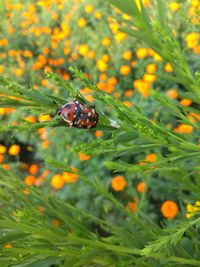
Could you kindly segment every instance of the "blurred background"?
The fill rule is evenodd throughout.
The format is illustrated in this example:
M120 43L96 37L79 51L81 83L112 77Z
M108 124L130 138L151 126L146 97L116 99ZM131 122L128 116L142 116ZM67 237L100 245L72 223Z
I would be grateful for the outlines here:
M70 65L75 66L80 69L102 90L121 100L126 106L131 107L136 103L151 120L158 119L169 128L180 133L191 134L193 129L180 124L175 119L170 117L157 103L153 102L150 96L150 88L162 90L172 99L182 105L188 106L192 105L192 101L181 97L181 93L185 90L179 85L163 80L160 76L174 72L172 66L166 62L154 51L138 41L129 37L120 30L120 23L115 20L116 16L129 21L129 16L120 13L106 1L72 0L30 0L24 1L0 0L0 74L11 78L28 88L66 98L66 102L71 101L64 89L57 86L46 78L45 72L55 72L65 81L69 82L83 94L87 99L95 104L91 90L72 77L68 69ZM28 133L23 131L17 133L4 130L6 125L14 126L23 121L36 122L42 122L51 120L52 116L23 108L17 110L12 107L0 108L0 124L1 128L0 137L0 163L4 168L15 171L22 180L29 186L34 185L62 199L73 202L75 206L94 212L98 215L102 212L108 216L115 216L111 210L110 204L102 201L102 197L98 196L74 174L56 172L45 164L43 159L51 158L65 162L77 169L82 169L87 176L97 175L103 182L106 187L134 212L139 208L149 212L151 217L161 217L160 206L167 198L177 202L182 198L185 199L185 195L179 193L179 188L172 184L163 191L167 178L159 179L153 177L150 185L143 175L139 175L133 180L134 173L125 176L120 173L113 173L105 168L103 161L115 158L112 154L105 154L100 156L92 157L76 149L79 144L108 138L111 133L98 130L88 131L64 128L42 128ZM200 51L198 27L199 19L196 14L196 10L200 8L199 0L168 1L165 5L169 11L168 21L185 54L190 66L193 71L200 67L199 55ZM142 164L144 160L154 162L162 151L155 151L147 150L145 154L126 156L126 162ZM150 13L154 12L155 1L143 0ZM106 108L98 104L97 110L105 110ZM148 197L143 195L149 189Z

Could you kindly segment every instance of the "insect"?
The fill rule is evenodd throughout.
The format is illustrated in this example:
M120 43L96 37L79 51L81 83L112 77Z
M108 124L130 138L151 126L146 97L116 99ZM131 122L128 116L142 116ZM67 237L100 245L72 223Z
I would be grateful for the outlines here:
M94 106L89 106L83 103L79 103L77 99L73 99L75 100L73 102L65 103L62 107L58 109L56 114L61 116L64 121L70 126L68 127L83 128L94 128L97 126L99 114L96 111Z

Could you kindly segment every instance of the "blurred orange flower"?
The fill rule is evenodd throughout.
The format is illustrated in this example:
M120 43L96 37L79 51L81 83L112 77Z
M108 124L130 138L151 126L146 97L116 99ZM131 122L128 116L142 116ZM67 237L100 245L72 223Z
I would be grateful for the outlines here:
M121 191L125 188L127 184L125 178L122 176L117 176L113 178L112 181L111 185L112 185L113 190L117 191Z
M162 203L161 208L161 212L164 217L170 219L174 219L177 215L179 211L178 204L177 206L176 202L170 200L166 200L166 201Z

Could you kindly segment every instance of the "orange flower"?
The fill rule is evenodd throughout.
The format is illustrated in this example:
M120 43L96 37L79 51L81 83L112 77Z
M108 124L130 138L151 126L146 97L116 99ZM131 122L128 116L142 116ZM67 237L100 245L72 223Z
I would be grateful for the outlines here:
M179 103L184 106L186 106L186 107L191 105L192 104L192 100L188 99L184 98L186 99L182 99Z
M52 221L52 225L56 227L59 227L61 224L60 220L56 219L53 219Z
M63 176L66 183L72 183L76 182L78 178L78 174L76 174L77 170L76 168L72 167L72 171L74 171L74 173L67 172L63 172Z
M193 131L193 126L185 124L181 124L177 126L174 130L175 132L180 133L187 134L191 134Z
M4 157L1 153L0 155L0 163L2 163L4 158Z
M0 144L0 154L4 154L6 151L6 146Z
M106 37L101 40L101 44L104 46L109 46L111 41L110 42L110 38L108 37Z
M150 88L150 84L141 79L137 79L139 80L135 80L133 83L133 85L137 90L137 91L145 97L149 96L150 94L149 92Z
M80 160L85 161L89 160L91 157L90 155L87 155L81 152L78 153Z
M173 2L169 4L169 7L171 11L175 12L180 9L181 6L180 3L176 2Z
M135 212L136 212L137 208L136 210L136 204L138 203L134 202L129 202L127 207L130 211Z
M146 191L147 187L145 182L139 182L137 185L137 191L140 193L144 193Z
M169 98L173 99L177 99L178 95L178 93L176 89L171 89L166 92L166 93Z
M98 129L95 133L95 135L98 139L99 138L103 136L103 132L99 130Z
M59 174L55 174L51 179L51 180L50 182L52 187L57 190L62 188L64 186L65 180L63 176Z
M166 200L166 201L162 203L161 208L161 212L164 217L170 219L174 219L177 215L179 211L178 205L173 201L169 200Z
M131 71L131 67L128 65L124 65L120 67L120 74L125 76L129 74Z
M117 191L121 191L125 188L127 184L126 181L123 176L117 176L113 178L112 181L112 186L113 190Z
M129 101L124 101L122 102L125 106L130 107L132 106L132 103Z
M35 183L35 179L36 180L35 176L31 175L29 175L25 178L24 183L29 186L36 184Z
M133 95L133 90L131 89L129 89L125 91L124 94L125 97L129 97Z
M37 164L32 164L29 168L29 173L33 175L37 174L39 170L39 168Z
M3 247L8 249L14 247L10 244L5 244Z
M151 162L152 163L156 161L156 154L152 153L150 154L149 154L145 157L145 161Z
M20 149L21 150L19 145L11 145L8 151L8 154L14 156L18 155L20 153Z

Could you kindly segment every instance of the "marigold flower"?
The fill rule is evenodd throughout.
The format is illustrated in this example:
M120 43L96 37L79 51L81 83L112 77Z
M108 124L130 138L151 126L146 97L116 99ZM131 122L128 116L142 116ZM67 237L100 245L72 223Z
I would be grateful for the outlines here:
M186 106L186 107L191 105L192 104L192 100L188 99L184 98L186 99L182 99L179 103L184 106Z
M164 70L167 72L172 72L173 70L173 68L171 64L170 63L166 63L164 66Z
M193 131L193 126L185 124L181 124L177 126L174 130L175 132L185 134L191 134Z
M0 163L2 163L4 158L4 155L0 154Z
M153 63L151 63L147 65L146 68L146 72L149 74L153 74L157 69L157 65Z
M133 90L129 89L125 91L124 94L125 97L129 97L133 95Z
M167 91L166 92L167 96L172 99L177 99L178 97L178 93L176 89L171 89Z
M180 9L181 6L180 3L176 2L173 2L169 4L169 7L171 11L175 12Z
M7 149L6 146L5 146L1 144L0 145L0 154L4 154L5 153Z
M124 51L122 55L122 57L123 59L129 61L127 60L131 60L132 56L132 55L131 51L127 50L128 51Z
M51 179L50 183L53 188L57 190L61 189L64 185L65 181L64 177L63 176L59 174L55 174Z
M178 204L177 206L176 202L170 200L166 200L166 201L162 203L161 208L161 212L164 217L170 219L174 219L177 215L179 211Z
M103 136L103 131L98 130L96 132L95 130L95 135L98 139L99 138Z
M137 203L135 202L129 202L127 206L128 209L133 212L136 212L137 208L136 207Z
M136 185L138 186L136 187L138 192L140 193L144 193L146 191L147 187L146 183L144 182L140 182Z
M106 71L108 67L107 63L104 63L106 62L102 60L98 60L96 63L97 66L100 72L105 72Z
M116 40L116 41L121 42L127 37L127 34L123 32L117 32L114 36Z
M131 67L128 65L124 65L120 67L120 74L125 76L129 74L131 71Z
M155 81L156 81L157 78L156 75L152 74L144 74L143 76L143 80L146 82L151 83Z
M8 154L12 156L15 156L19 154L21 149L19 145L13 144L15 145L12 145L9 147Z
M187 203L186 210L186 218L190 218L194 216L198 211L199 214L200 210L200 201L196 201L194 205L188 204Z
M86 56L88 54L89 50L89 46L86 44L82 44L81 46L80 44L79 50L79 54L83 56Z
M152 153L150 154L149 154L145 157L145 161L151 162L151 163L155 162L157 157L156 154Z
M199 40L200 36L198 32L192 32L188 34L187 34L185 38L185 40L187 44L187 45L189 48L193 48L198 45Z
M78 153L80 160L85 161L89 160L91 157L90 155L87 155L81 152Z
M0 74L4 73L5 68L4 67L3 65L0 65Z
M87 22L85 18L81 18L77 21L79 22L77 23L80 28L84 28L86 26Z
M56 219L53 219L51 223L52 223L53 226L58 227L62 224L61 223L60 220Z
M32 164L29 168L29 173L33 175L37 174L39 170L39 168L37 164Z
M121 191L125 188L127 184L125 178L122 176L117 176L112 179L112 184L111 182L113 190L117 191Z
M137 48L136 55L139 59L145 59L143 58L147 57L148 53L148 49L146 48L139 48L138 50Z
M7 249L9 249L13 247L11 244L5 244L3 247Z
M31 186L35 184L36 177L32 175L28 175L24 180L24 183L29 186Z
M102 17L102 13L98 11L96 11L94 15L95 18L97 19L101 19Z
M67 172L63 172L63 176L66 183L72 183L76 182L78 178L78 174L74 173ZM77 169L76 168L72 168L72 171L77 172Z
M129 101L124 101L122 102L125 106L130 107L132 106L132 103Z
M109 37L106 37L101 40L101 44L104 46L109 46L111 41Z
M51 116L47 114L42 114L44 115L40 115L38 118L39 123L40 122L44 122L49 121L51 120Z
M92 13L94 10L94 6L90 4L89 4L85 6L85 12L88 13Z

